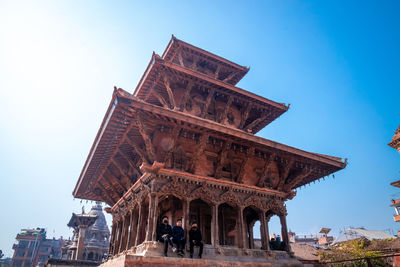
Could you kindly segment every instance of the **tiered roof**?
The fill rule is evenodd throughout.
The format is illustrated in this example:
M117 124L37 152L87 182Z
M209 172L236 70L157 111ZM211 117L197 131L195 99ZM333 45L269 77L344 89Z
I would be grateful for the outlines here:
M115 204L145 173L141 166L164 162L163 168L176 170L196 178L222 183L232 183L289 196L293 189L324 177L345 167L346 163L340 158L305 151L253 135L287 110L288 106L256 95L234 86L247 72L248 68L243 67L172 37L168 46L162 57L153 54L151 61L133 94L120 89L115 89L112 99L73 193L75 197L103 201L111 205ZM181 161L186 163L178 167L172 163L170 157L173 150L182 149L176 146L186 146ZM202 160L210 162L214 167L198 166Z
M391 141L388 145L397 150L400 152L400 125L395 132L394 136L393 136Z

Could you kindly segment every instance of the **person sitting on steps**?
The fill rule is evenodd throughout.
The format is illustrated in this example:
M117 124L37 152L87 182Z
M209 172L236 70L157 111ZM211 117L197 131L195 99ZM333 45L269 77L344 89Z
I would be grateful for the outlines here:
M182 219L178 219L176 225L172 227L172 240L175 245L176 243L177 249L177 255L183 257L184 255L184 249L186 241L185 237L184 230L182 227Z
M189 232L190 253L190 257L193 258L194 248L194 246L198 246L199 248L199 252L198 257L200 258L202 257L203 249L202 235L200 230L198 227L197 222L193 221L192 224L191 228Z
M157 231L157 240L163 243L164 243L164 256L167 257L168 248L168 244L170 244L173 249L173 244L171 240L172 234L172 230L171 225L168 224L168 218L167 216L163 216L162 219L162 223L158 226Z

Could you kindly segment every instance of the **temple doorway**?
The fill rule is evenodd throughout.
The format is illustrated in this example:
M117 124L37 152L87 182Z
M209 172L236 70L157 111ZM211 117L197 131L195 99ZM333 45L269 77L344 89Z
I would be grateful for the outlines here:
M176 221L183 218L183 208L182 201L178 198L174 196L170 195L168 195L159 202L158 209L158 216L157 223L160 224L162 219L162 217L167 216L168 218L169 224L172 226L176 225Z
M219 241L220 245L225 246L238 246L238 235L239 233L238 228L238 213L237 209L225 203L218 206L218 215L219 237Z
M268 225L269 233L269 241L270 249L273 250L285 250L285 241L283 238L282 227L281 220L279 216L269 211L266 215Z
M245 246L250 249L261 248L261 239L260 242L255 242L254 233L254 228L255 224L258 220L259 223L259 213L254 209L250 207L246 207L243 211L244 221L244 225L246 233L246 242ZM260 225L257 230L257 232L261 232Z
M211 244L211 225L212 217L211 208L207 203L200 199L197 199L190 202L189 221L190 225L195 221L198 223L198 226L202 234L204 244ZM188 226L187 230L189 230L190 226Z

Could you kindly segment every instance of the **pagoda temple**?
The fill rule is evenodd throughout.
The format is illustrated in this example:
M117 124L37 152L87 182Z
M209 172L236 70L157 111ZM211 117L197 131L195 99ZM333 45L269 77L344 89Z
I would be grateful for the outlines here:
M82 209L82 214L77 214L73 213L71 219L67 225L73 229L73 236L72 240L67 241L62 249L63 253L63 259L80 261L79 260L95 261L99 262L106 257L108 253L109 239L110 234L103 211L102 206L100 202L96 202L96 203L87 214Z
M108 108L73 193L78 198L106 202L113 219L109 252L111 256L104 266L135 266L136 260L154 265L175 264L173 257L162 258L161 244L156 241L156 229L163 215L168 215L174 225L176 219L181 218L187 236L191 221L197 221L202 232L205 245L203 259L179 259L179 265L192 265L195 260L198 267L205 265L222 266L227 261L233 266L302 265L292 256L289 243L285 201L294 197L296 188L308 184L344 168L347 163L340 158L305 151L256 136L255 134L288 110L289 106L257 95L236 86L249 69L187 43L173 36L161 57L154 52L149 63L133 94L116 87ZM279 217L284 251L270 250L268 220L275 215ZM254 245L253 228L256 221L260 221L261 248Z
M400 125L395 132L390 143L388 145L393 148L400 152ZM400 222L400 199L393 199L392 202L391 206L394 207L395 211L395 215L393 217L395 222ZM390 184L395 187L400 188L400 180L395 181ZM398 231L398 234L400 234L400 231Z

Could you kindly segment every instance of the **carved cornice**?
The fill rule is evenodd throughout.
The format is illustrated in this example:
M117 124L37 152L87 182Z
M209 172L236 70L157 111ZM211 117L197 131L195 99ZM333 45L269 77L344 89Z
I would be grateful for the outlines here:
M200 199L206 202L211 205L215 205L217 202L215 196L209 188L206 182L203 182L201 186L193 190L190 195L190 200Z
M188 197L188 193L186 187L185 188L185 183L179 182L179 178L175 176L171 178L170 182L161 187L159 193L164 194L174 194L180 196L184 198Z
M287 214L286 206L285 205L283 201L279 201L274 199L274 200L269 201L265 206L267 211L272 211L271 216L275 214L279 216L286 216Z
M235 207L239 207L243 205L242 204L237 195L237 194L234 193L232 187L228 187L230 188L225 192L221 194L219 200L219 204L227 203L228 204Z
M246 199L245 200L243 204L244 207L253 207L261 211L265 211L266 210L266 206L261 200L261 198L255 195L251 195Z

